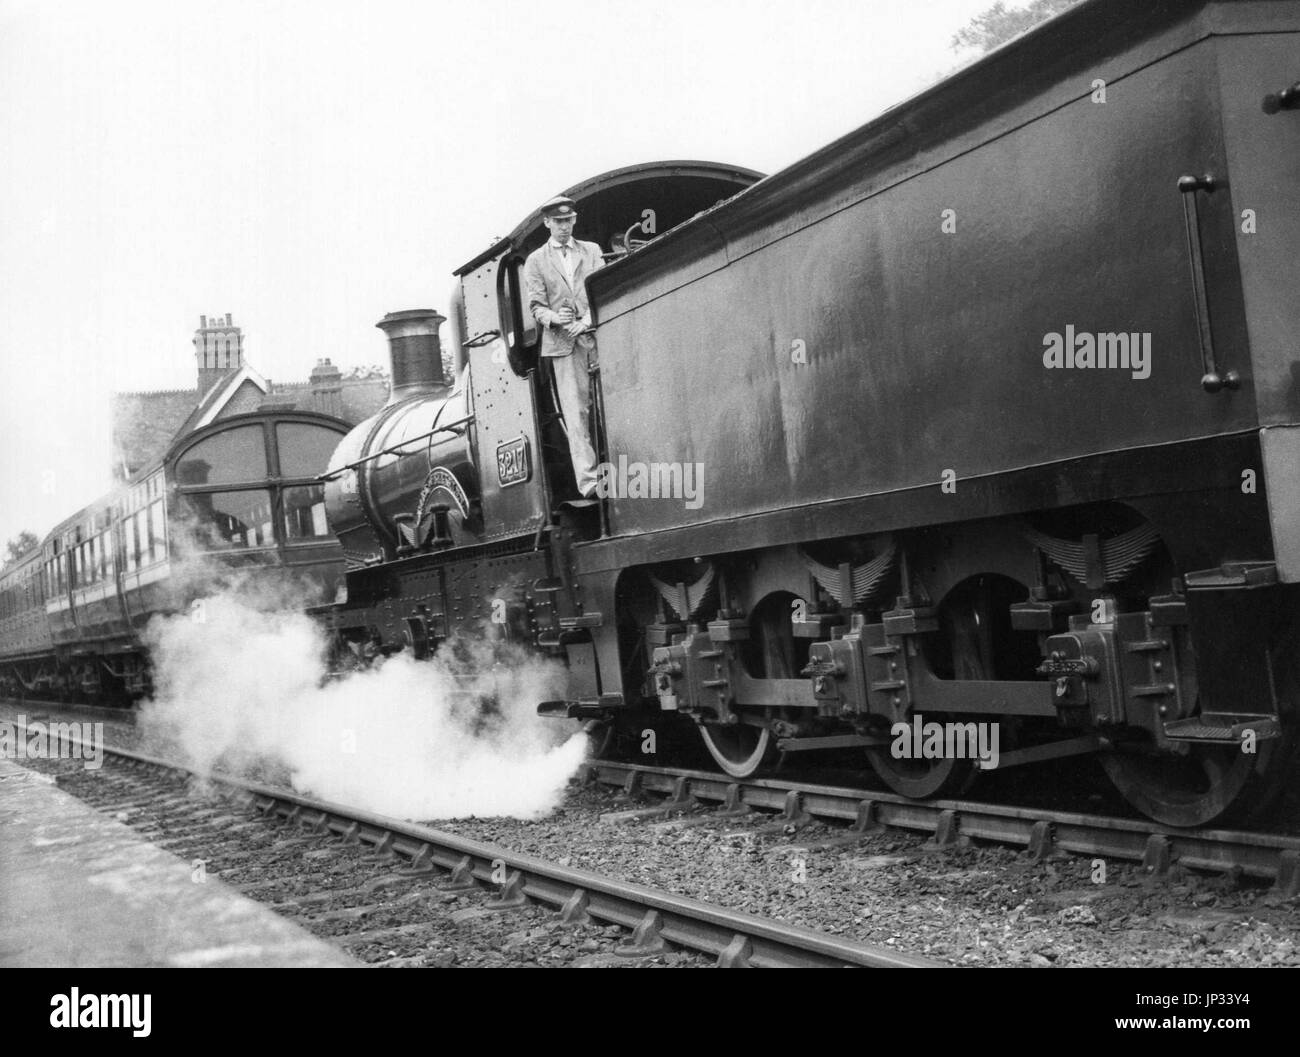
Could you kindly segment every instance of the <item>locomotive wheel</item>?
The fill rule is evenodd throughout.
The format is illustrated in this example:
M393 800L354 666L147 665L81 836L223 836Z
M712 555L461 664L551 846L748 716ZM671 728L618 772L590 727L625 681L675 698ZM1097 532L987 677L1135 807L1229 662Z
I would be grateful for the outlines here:
M1111 752L1102 755L1099 760L1113 784L1130 804L1153 820L1175 827L1192 827L1243 820L1266 809L1286 785L1296 747L1294 736L1284 734L1282 738L1260 742L1254 754L1243 753L1237 745L1206 745L1194 747L1187 756L1172 759Z
M925 660L935 674L943 680L977 680L1025 677L1022 670L1027 641L1032 648L1033 641L1013 633L1009 620L1009 605L1024 598L1025 589L1014 580L997 574L981 574L967 578L945 596L940 605L940 634L926 640ZM875 772L893 792L916 800L965 793L974 785L979 773L972 758L918 759L895 758L889 746L867 749L867 756ZM942 721L950 717L926 714L926 718ZM977 715L954 717L961 720L980 720Z
M962 792L971 785L977 773L971 759L895 759L888 747L868 749L868 757L875 772L894 792L911 799L923 799Z
M1155 821L1178 827L1247 822L1261 818L1281 793L1294 782L1300 750L1300 734L1297 730L1296 702L1300 700L1300 653L1293 648L1300 621L1293 617L1295 596L1287 594L1269 619L1275 622L1270 632L1268 655L1280 710L1282 736L1258 742L1255 753L1244 753L1238 745L1207 744L1194 746L1187 755L1174 758L1115 752L1101 754L1100 763L1117 789L1131 805Z
M588 750L587 755L589 759L610 759L614 748L616 739L616 725L613 721L605 722L594 720L588 723L584 731L588 738Z
M715 761L728 775L740 778L750 777L761 769L774 756L775 750L770 731L766 728L741 723L733 725L705 724L699 728L705 745Z

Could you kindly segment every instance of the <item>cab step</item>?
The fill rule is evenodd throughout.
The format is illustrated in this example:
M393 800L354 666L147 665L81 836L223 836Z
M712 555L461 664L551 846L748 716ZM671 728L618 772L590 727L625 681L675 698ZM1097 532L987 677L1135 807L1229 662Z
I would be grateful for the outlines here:
M1172 721L1164 725L1164 734L1167 739L1175 742L1240 744L1246 732L1252 731L1256 741L1280 737L1280 724L1275 716L1227 713L1208 713L1201 716Z

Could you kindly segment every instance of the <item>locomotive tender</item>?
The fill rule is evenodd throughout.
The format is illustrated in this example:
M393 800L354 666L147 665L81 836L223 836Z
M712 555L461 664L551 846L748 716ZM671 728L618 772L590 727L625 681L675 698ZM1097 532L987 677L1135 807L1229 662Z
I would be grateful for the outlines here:
M860 750L892 789L918 797L964 788L974 774L969 758L896 759L892 728L918 719L998 725L1002 768L1092 753L1134 807L1169 825L1204 825L1261 811L1293 775L1300 688L1300 345L1300 185L1300 5L1282 0L1175 0L1149 5L1089 0L771 178L701 163L633 167L567 190L579 209L578 236L604 245L651 214L663 232L589 278L601 363L592 377L597 445L608 467L646 467L668 491L691 470L703 486L698 503L610 483L596 512L563 506L572 484L519 278L524 256L545 237L537 214L460 271L450 310L455 387L437 376L437 313L397 313L384 321L397 357L429 365L412 392L350 435L331 463L326 502L349 563L346 601L323 613L342 641L426 654L457 630L491 629L564 658L571 676L567 700L542 703L542 713L597 720L614 730L693 727L724 771L749 776L782 751Z

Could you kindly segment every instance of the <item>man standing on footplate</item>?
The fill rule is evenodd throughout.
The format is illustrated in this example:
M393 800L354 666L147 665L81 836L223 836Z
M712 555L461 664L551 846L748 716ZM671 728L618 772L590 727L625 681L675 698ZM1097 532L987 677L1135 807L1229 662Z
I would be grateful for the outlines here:
M585 287L585 278L604 264L598 244L575 240L572 235L577 214L573 200L562 196L549 200L542 208L543 221L551 235L547 242L528 257L524 272L529 309L542 331L541 356L549 360L554 374L555 388L568 435L574 474L580 494L589 499L594 496L597 482L596 459L589 428L590 390L588 370L596 364L596 342L589 330L592 322Z

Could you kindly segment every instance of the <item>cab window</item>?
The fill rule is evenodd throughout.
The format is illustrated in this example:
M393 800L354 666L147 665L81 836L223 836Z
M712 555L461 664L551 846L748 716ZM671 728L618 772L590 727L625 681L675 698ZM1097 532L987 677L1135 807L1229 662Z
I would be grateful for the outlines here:
M525 257L513 252L502 259L497 274L497 294L501 331L510 361L517 374L524 374L535 365L535 352L539 337L537 325L528 308L524 276Z

